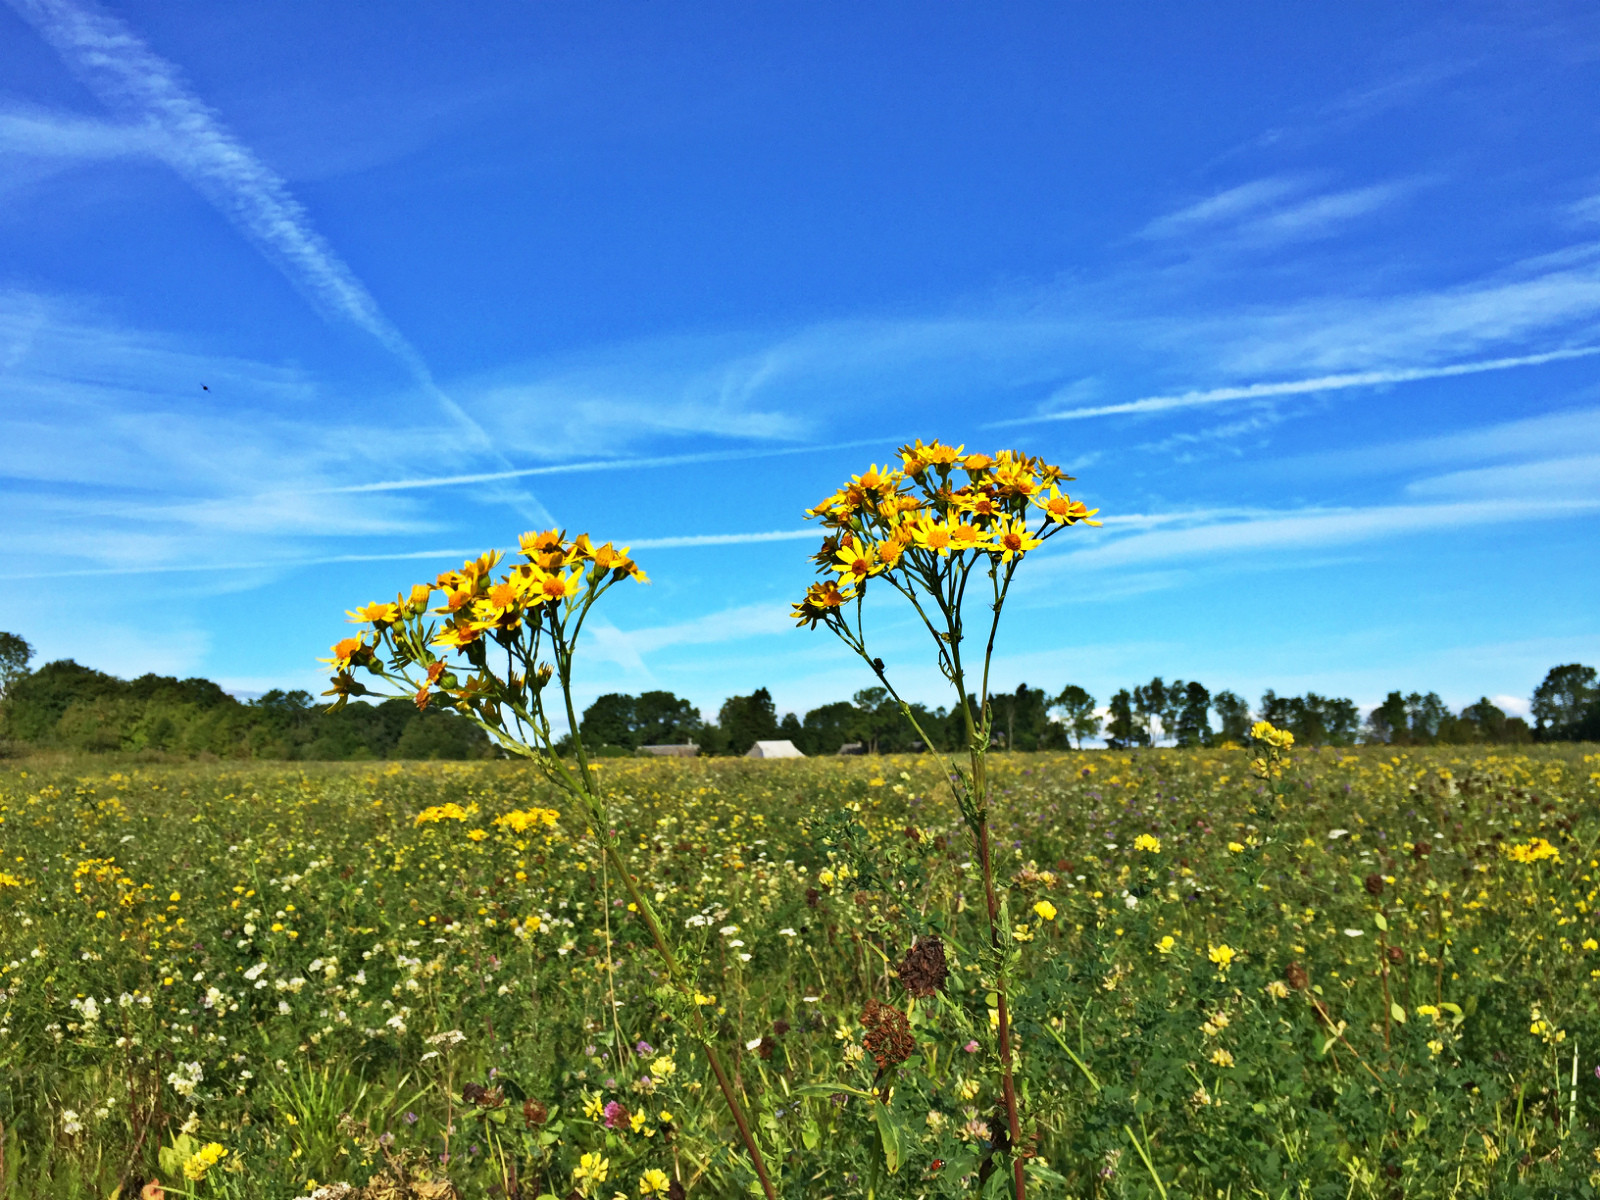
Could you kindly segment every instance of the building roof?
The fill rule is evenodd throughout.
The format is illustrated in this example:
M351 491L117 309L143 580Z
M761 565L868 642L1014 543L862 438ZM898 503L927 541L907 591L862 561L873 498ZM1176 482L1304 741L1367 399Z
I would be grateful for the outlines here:
M697 744L691 743L681 744L649 745L640 746L636 753L642 755L672 757L693 757L698 754L699 748Z
M796 748L790 740L776 740L757 741L745 757L769 759L806 757L803 753Z

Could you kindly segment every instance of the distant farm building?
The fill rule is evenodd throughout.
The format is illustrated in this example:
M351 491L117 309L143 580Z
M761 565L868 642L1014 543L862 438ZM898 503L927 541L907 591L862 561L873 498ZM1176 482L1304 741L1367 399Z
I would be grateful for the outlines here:
M747 753L746 757L765 759L796 758L806 757L803 753L796 748L790 740L777 740L757 741Z
M839 755L864 755L868 752L864 743L858 741L856 742L847 742L841 745L837 753Z
M648 745L640 746L636 752L639 755L665 757L696 757L699 749L698 744L690 743L682 744L656 745Z

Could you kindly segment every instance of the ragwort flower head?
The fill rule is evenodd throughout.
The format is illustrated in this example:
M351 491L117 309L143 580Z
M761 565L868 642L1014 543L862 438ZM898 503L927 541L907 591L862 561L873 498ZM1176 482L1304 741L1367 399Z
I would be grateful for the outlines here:
M795 620L813 627L822 622L836 628L843 603L863 598L868 581L885 576L899 590L931 584L940 574L991 565L1009 570L1052 535L1075 523L1097 524L1090 509L1060 492L1059 483L1070 478L1057 466L1015 450L967 454L964 447L918 441L900 448L901 471L872 466L805 513L824 527L825 535L814 559L823 573L838 577L832 590L812 589L794 609Z

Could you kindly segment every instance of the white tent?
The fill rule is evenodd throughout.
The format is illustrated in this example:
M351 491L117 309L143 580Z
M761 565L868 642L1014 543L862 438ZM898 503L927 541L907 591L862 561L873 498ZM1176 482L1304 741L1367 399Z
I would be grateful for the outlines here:
M757 741L747 753L746 757L769 759L806 757L793 744L790 740Z

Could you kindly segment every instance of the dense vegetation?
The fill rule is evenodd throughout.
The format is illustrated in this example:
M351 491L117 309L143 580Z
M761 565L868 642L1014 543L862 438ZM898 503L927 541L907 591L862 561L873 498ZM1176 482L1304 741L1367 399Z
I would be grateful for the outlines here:
M350 704L329 713L306 692L275 690L242 702L210 680L146 675L128 682L64 659L28 672L29 648L17 635L0 633L0 744L81 751L131 751L158 757L261 758L295 760L466 759L495 756L489 741L475 725L436 705L420 711L404 700ZM1104 710L1087 690L1072 684L1055 693L1026 684L990 697L996 745L1027 751L1065 749L1102 737L1110 747L1243 745L1252 721L1262 718L1292 732L1301 746L1507 744L1552 740L1600 740L1600 692L1594 668L1573 664L1552 669L1533 696L1534 728L1483 698L1453 714L1436 693L1394 692L1363 721L1353 701L1317 695L1281 696L1269 689L1254 707L1232 691L1212 692L1198 681L1153 681L1115 693ZM581 714L585 745L599 754L632 754L645 745L693 743L703 755L743 755L757 740L790 739L805 755L836 754L846 745L862 753L902 753L925 749L884 687L869 687L844 700L781 716L768 688L725 699L714 720L706 720L692 702L667 691L602 695ZM912 704L918 723L945 750L963 743L959 712Z
M0 766L0 1190L25 1199L124 1196L159 1174L170 1194L284 1200L331 1184L330 1197L579 1196L741 1194L751 1180L721 1105L590 834L522 764L152 765L115 771L88 759ZM1446 747L1295 751L1276 785L1252 775L1245 751L1213 750L996 755L995 837L1014 888L1021 1084L1041 1194L1086 1197L1594 1196L1600 1119L1600 955L1591 914L1600 897L1600 756L1579 745L1545 745L1514 752ZM955 1196L977 1191L995 1137L991 1031L947 998L965 996L981 1015L986 933L956 810L935 758L925 755L894 759L610 761L602 770L633 871L690 940L699 982L786 1197ZM907 949L936 935L946 951L947 981Z

